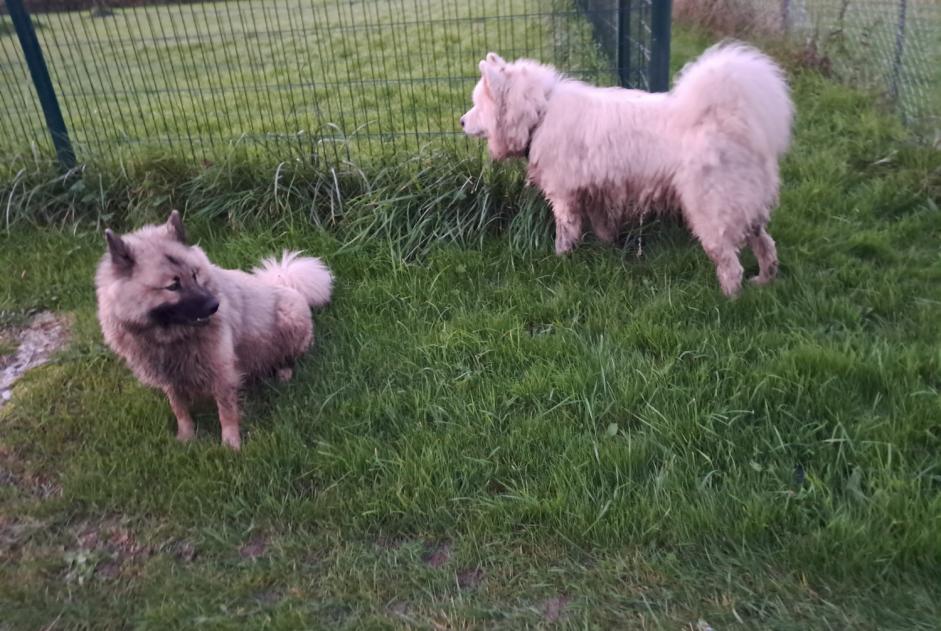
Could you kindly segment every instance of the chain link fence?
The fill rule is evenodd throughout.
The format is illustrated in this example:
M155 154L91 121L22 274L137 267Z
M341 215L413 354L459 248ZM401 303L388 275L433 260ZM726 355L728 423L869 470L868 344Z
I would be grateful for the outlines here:
M479 60L491 49L508 58L527 56L548 62L573 75L600 84L625 83L647 88L651 55L658 59L648 24L651 0L622 1L606 7L566 0L229 0L213 2L122 0L80 1L4 0L7 14L0 17L0 150L8 157L25 151L50 152L50 117L35 70L27 64L32 53L14 26L15 9L24 10L48 70L48 86L61 109L61 121L78 161L120 160L154 147L198 160L213 160L223 148L236 146L282 159L290 150L307 159L360 161L372 156L414 152L431 143L466 144L457 121L468 107ZM596 38L602 31L591 26L617 19L620 11L631 11L633 27L615 31L613 41ZM618 64L636 59L628 73Z
M841 80L873 90L883 95L894 107L904 122L925 139L941 147L941 0L674 0L676 19L703 24L725 33L757 33L788 38L803 48L816 64Z

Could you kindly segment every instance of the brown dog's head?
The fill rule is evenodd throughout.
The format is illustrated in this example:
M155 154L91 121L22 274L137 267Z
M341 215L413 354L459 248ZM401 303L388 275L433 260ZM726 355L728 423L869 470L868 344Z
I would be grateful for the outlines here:
M559 74L552 68L530 60L523 59L508 63L497 54L490 52L479 64L481 78L474 88L472 96L473 107L459 119L466 135L487 139L489 152L494 160L526 155L532 135L540 123L553 88L559 80Z
M110 230L104 231L109 250L99 267L97 281L99 308L128 328L140 331L152 329L168 332L208 325L219 307L219 301L213 289L209 261L200 248L187 245L185 232L179 213L173 210L166 224L147 226L121 237Z

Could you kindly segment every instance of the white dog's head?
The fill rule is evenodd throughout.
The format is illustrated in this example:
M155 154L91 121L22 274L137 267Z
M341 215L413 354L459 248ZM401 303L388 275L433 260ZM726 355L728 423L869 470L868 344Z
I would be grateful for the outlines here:
M491 156L497 160L526 154L532 134L541 121L551 91L560 78L553 68L524 59L509 63L491 51L479 64L481 77L472 94L473 106L460 120L465 133L470 136L486 138Z

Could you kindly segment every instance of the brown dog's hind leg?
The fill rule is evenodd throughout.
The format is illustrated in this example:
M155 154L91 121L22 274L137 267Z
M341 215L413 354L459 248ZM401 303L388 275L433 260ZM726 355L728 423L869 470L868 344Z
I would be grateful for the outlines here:
M313 340L313 324L310 312L310 308L299 293L291 291L280 298L276 314L276 319L279 336L284 342L283 349L289 358L288 369L294 358L298 357L308 350Z
M281 382L289 382L293 376L294 360L302 355L310 346L313 340L313 324L310 313L310 308L300 294L293 291L281 297L277 312L277 323L280 339L284 340L284 350L287 356L284 360L274 371Z

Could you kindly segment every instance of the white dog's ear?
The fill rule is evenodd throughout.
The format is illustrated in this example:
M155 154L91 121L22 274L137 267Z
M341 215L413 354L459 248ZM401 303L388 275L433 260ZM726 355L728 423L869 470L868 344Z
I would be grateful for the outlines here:
M486 60L482 60L479 64L479 68L482 76L490 88L499 88L503 84L505 77L503 68L491 63Z
M493 52L488 52L485 59L488 63L495 64L499 66L503 66L507 64L504 59L497 54Z

